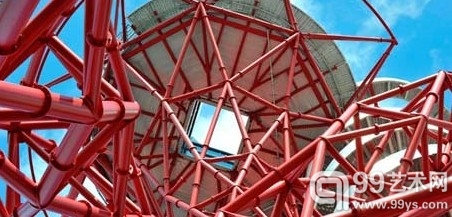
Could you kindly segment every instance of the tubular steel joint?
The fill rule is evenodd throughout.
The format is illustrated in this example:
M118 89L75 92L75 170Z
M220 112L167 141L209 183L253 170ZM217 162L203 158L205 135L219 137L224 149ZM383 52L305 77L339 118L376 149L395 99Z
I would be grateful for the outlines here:
M121 50L122 43L118 40L111 40L111 42L106 44L107 45L105 45L108 52L117 51Z
M118 168L115 170L118 175L123 176L127 176L131 174L131 169L130 166L128 170L125 170Z
M123 101L121 99L114 97L107 99L115 102L119 105L120 109L120 111L118 117L117 117L113 120L111 121L114 122L118 122L123 120L126 115L126 108Z
M269 168L271 169L273 173L275 173L277 177L281 180L287 181L286 180L286 179L284 175L277 169L279 168Z
M174 203L177 208L181 208L182 207L178 204L182 201L180 199L176 199L176 201Z
M112 41L110 37L100 38L96 39L91 33L89 34L87 34L87 42L91 45L95 47L108 47L111 42Z
M33 117L38 118L36 117L41 117L46 115L50 109L52 102L52 98L50 90L46 87L41 85L34 85L34 88L36 88L42 91L44 95L44 98L43 103L39 111L33 114Z
M378 124L374 124L374 128L375 130L374 134L376 135L380 134L380 128Z
M60 171L68 171L73 168L74 168L75 165L74 162L71 163L67 165L64 165L58 162L55 155L55 152L52 151L50 154L50 156L49 163L55 168Z
M407 163L409 166L410 167L414 166L413 165L413 161L410 159L404 157L400 159L400 163L402 164L403 163Z
M438 101L439 97L437 93L430 91L432 92L428 92L426 95L426 97L431 96L435 97L434 98L434 102L436 103Z
M405 85L400 84L399 83L398 88L400 92L400 94L403 94L405 91Z
M139 177L143 175L142 171L140 170L142 169L136 168L135 168L131 174L132 177Z
M17 41L15 42L17 43L11 44L13 45L6 47L8 46L1 46L0 49L0 55L7 56L5 55L9 55L13 53L18 50L18 49L20 45L20 39L22 38L20 34L19 37Z
M91 217L92 215L92 205L88 202L84 200L80 200L78 201L86 205L87 209L87 211L85 215L85 217Z
M336 122L337 122L341 125L340 129L344 129L346 125L344 121L342 119L338 118L334 119L333 123ZM322 139L326 139L324 137L320 137ZM359 108L359 105L358 106Z

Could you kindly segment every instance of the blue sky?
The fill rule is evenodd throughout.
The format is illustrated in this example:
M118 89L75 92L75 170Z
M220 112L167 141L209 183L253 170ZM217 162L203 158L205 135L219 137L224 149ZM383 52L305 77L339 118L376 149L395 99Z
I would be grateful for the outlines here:
M380 77L394 77L410 81L416 80L436 72L440 69L452 70L452 55L448 55L452 48L452 39L449 35L452 29L452 15L450 11L452 4L450 0L373 0L372 3L390 25L399 42L380 73ZM318 21L325 30L330 33L357 35L382 36L387 37L382 27L364 5L356 0L297 0L292 2ZM355 43L347 42L339 45L350 65L356 81L360 81L365 75L385 47L379 44L371 43ZM67 25L60 38L81 57L83 44L82 34L83 30L83 7ZM64 68L56 61L55 57L50 56L45 70L52 70L51 76L41 78L46 81L64 74ZM67 95L76 96L80 94L73 82L69 81L62 85L55 87L51 90ZM46 138L53 138L59 143L62 138L62 131L46 131L38 132ZM129 13L148 1L142 0L128 0L126 4L126 11ZM8 80L16 83L25 71L26 63ZM0 149L7 154L6 141L6 135L5 131L0 131ZM4 185L0 185L0 194L4 200ZM25 146L21 145L21 153L26 153ZM29 161L24 159L20 165L27 165ZM28 167L24 167L22 171L29 173ZM41 166L38 173L42 173L45 168ZM41 2L38 8L42 8L45 4ZM34 155L35 160L40 159Z
M380 73L380 77L394 77L410 81L416 80L436 72L441 69L452 70L452 56L450 52L452 48L452 39L449 34L452 29L452 15L450 11L452 2L447 0L374 0L370 1L390 26L397 38L399 43L393 51ZM388 37L383 28L377 22L375 18L364 5L361 1L351 0L332 1L328 0L297 0L292 2L306 12L321 24L327 32L344 34L378 36ZM381 54L383 46L373 43L349 43L342 43L340 47L350 65L356 81L361 81L368 71L375 59Z

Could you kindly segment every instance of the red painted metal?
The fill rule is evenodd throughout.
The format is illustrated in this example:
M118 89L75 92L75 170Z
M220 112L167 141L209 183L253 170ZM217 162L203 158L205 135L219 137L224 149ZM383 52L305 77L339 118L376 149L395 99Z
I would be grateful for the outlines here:
M372 83L397 42L395 37L383 19L367 0L362 1L386 30L390 38L302 32L289 0L281 0L287 26L281 26L254 17L260 1L253 2L251 16L219 7L214 1L186 1L187 9L127 41L124 12L125 0L52 1L31 18L38 1L5 0L0 5L0 127L6 134L7 149L0 150L0 179L7 186L0 202L0 216L32 216L43 210L67 216L292 216L296 217L321 216L444 216L450 208L426 209L380 209L355 206L344 212L324 212L310 194L310 178L335 160L348 182L354 182L353 176L359 172L369 174L378 162L393 149L393 141L404 135L408 141L401 150L404 154L396 171L405 176L398 184L386 177L383 181L387 193L368 191L343 196L353 201L372 204L402 200L406 202L443 202L452 207L451 195L438 189L389 193L390 186L402 189L408 178L437 172L452 173L452 127L450 111L445 110L452 85L450 72L441 71L435 75L376 94ZM345 105L338 103L325 77L333 71L322 72L309 43L315 41L334 41L339 40L388 44L386 50ZM208 157L209 147L216 130L220 130L217 123L225 106L236 116L231 120L239 128L243 146L237 154ZM190 137L185 121L191 114L190 103L200 98L216 105L199 152ZM72 36L83 38L85 51L80 55L60 39L59 32L79 8L84 8L84 35ZM160 43L174 65L169 72L160 72L153 55L147 53L147 49ZM201 63L198 70L206 79L204 87L193 85L190 72L184 65L190 54ZM244 66L239 64L246 53L247 43L251 37L267 41L257 55ZM238 31L237 52L230 60L220 44L229 39L224 36L231 27ZM409 93L414 95L406 105L397 111L378 107L379 102ZM315 102L305 111L293 110L295 95L311 90ZM80 96L67 96L52 89L68 80L74 81L81 91ZM278 91L280 98L266 96L258 90L281 78L287 83ZM240 117L250 100L258 109L249 115L256 127L250 132ZM49 52L53 53L66 72L57 76L45 66ZM157 109L153 110L142 106L136 92L145 92ZM141 71L130 59L141 54L150 71ZM37 130L51 131L61 129L62 141L55 141L47 134ZM22 73L17 67L26 62L31 59L25 74L16 81L9 76ZM169 38L179 33L183 34L179 49L174 49ZM216 165L220 162L238 162L231 172ZM342 156L341 149L348 144L355 148L351 156ZM317 130L323 132L313 138L299 133L304 130ZM191 154L192 160L178 152L183 143ZM146 129L137 131L143 116L149 122ZM428 144L433 142L438 152L434 158ZM23 146L31 150L28 160L22 153ZM47 75L54 76L51 81L42 82L40 78ZM36 166L35 157L43 159L43 165ZM35 178L38 167L43 169L42 176ZM91 181L96 189L87 188L86 180ZM299 86L300 76L304 76L306 82ZM284 66L273 72L273 64ZM373 121L363 121L363 115L371 117ZM452 181L445 181L447 188L452 188ZM116 37L119 28L123 33L120 39ZM27 162L30 169L23 167L22 162ZM164 80L160 73L170 74ZM244 79L250 86L242 85Z
M39 1L34 0L29 2L19 1L10 1L2 2L2 7L0 8L0 12L1 16L0 23L1 28L5 30L0 37L0 54L5 55L12 53L18 46L20 35L22 29L26 24L28 20L31 16L33 11L37 5ZM16 12L21 12L21 19L17 19L17 15Z

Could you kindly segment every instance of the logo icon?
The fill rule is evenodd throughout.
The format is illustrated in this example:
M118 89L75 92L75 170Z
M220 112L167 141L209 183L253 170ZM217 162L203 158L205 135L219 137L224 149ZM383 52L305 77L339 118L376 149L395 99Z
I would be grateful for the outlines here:
M349 182L347 178L343 173L335 171L321 171L316 173L311 177L309 187L309 193L311 198L318 204L325 204L334 205L336 208L336 210L349 210L349 196L348 198L349 190Z

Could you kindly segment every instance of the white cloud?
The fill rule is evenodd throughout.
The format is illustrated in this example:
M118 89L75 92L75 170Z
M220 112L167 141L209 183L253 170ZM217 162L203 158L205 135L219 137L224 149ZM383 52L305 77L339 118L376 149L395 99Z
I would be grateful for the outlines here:
M362 42L339 42L338 45L352 71L354 78L358 81L362 80L369 72L373 64L377 61L376 59L379 54L377 51L379 45L381 48L381 45L374 44Z
M400 20L406 18L411 19L415 19L421 15L424 9L430 0L418 0L414 1L410 0L401 0L397 1L385 0L381 0L377 1L372 1L371 3L391 29L395 29ZM343 44L346 46L342 46L345 56L348 57L349 62L356 79L360 80L364 78L374 64L378 57L382 55L381 45L373 43L364 43L359 46L347 44ZM368 17L364 19L363 23L356 33L358 35L379 36L389 38L389 36L382 25L373 14L369 13Z
M440 67L444 66L442 55L440 50L438 49L431 49L429 52L429 57L431 58L432 64L432 71L437 71L441 68Z
M294 0L291 2L304 11L327 29L335 31L334 33L350 35L363 36L379 37L390 38L382 25L369 9L361 2L341 0L340 2L331 1L309 0ZM348 62L356 80L360 80L365 77L387 46L385 44L370 42L363 43L349 42L339 42L338 46ZM431 0L399 0L395 1L389 0L374 0L370 2L382 17L392 29L396 29L397 25L404 19L415 19L422 15L425 8ZM337 13L330 13L333 9Z
M296 0L291 2L301 9L306 13L311 16L314 17L320 17L320 16L322 13L323 9L322 5L317 2L319 1L313 0Z
M419 17L426 6L431 0L399 0L395 1L389 0L379 0L377 1L372 1L371 3L377 11L382 17L389 26L392 27L396 25L400 19L405 17L412 19ZM375 16L371 15L364 21L360 30L358 33L363 34L374 34L383 32L384 30L381 24L380 24Z

